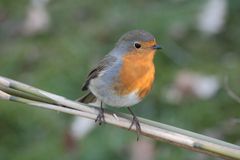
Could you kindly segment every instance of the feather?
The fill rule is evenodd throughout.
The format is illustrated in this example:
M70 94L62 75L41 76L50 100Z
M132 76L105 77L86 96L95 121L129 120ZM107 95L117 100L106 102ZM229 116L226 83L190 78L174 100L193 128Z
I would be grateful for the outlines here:
M114 64L113 63L116 61L116 57L109 55L108 55L104 57L105 58L101 60L96 67L95 66L93 70L92 68L92 70L88 75L87 79L83 85L82 87L82 91L88 90L88 87L91 80L97 77L101 74L101 72L107 69L109 65L110 66Z

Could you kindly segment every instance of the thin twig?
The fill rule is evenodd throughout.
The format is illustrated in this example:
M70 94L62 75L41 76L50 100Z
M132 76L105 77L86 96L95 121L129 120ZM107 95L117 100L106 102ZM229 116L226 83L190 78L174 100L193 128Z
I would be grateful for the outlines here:
M227 159L240 159L240 146L235 145L212 138L181 129L175 127L145 119L139 117L142 130L141 134L154 139L163 141L191 150L198 152L204 153ZM2 88L11 88L12 93L5 93L10 90L0 88L0 98L11 101L19 102L35 106L63 112L70 114L76 115L91 119L95 119L98 113L98 109L82 104L72 101L60 96L20 83L0 76L0 85L2 85ZM112 124L112 125L127 129L131 125L131 120L128 119L129 115L123 114L114 114L108 111L104 114L106 123ZM34 95L42 100L40 101L36 100L31 97L21 96L21 92ZM52 104L44 100L49 99L57 103ZM132 127L132 131L136 131L136 127ZM21 91L19 92L14 92L12 90ZM17 93L17 95L11 95Z
M229 78L226 76L224 79L224 85L227 92L230 97L239 103L240 103L240 97L230 88L229 83Z

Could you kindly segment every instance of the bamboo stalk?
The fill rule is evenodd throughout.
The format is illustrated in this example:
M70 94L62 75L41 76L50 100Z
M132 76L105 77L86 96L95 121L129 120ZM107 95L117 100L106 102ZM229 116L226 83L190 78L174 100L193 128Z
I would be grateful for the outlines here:
M228 159L240 159L240 146L235 145L212 138L181 129L175 127L145 119L140 118L140 123L142 130L141 134L154 139L164 141L190 150ZM0 99L24 103L34 106L60 111L66 113L80 116L91 119L95 119L98 113L98 109L82 104L72 101L60 96L26 85L0 76L0 85L3 87L0 87ZM130 125L131 121L129 119L130 115L124 114L114 114L108 111L105 114L105 119L106 123L111 124L115 126L127 129ZM40 98L40 100L35 99L31 97L33 94L36 97ZM57 103L49 103L49 99ZM31 96L21 95L21 92ZM134 127L130 130L134 131L137 129ZM11 88L11 90L8 89Z
M48 92L42 90L17 81L13 80L3 77L0 76L0 84L4 85L5 83L5 87L15 88L19 90L20 91L30 94L32 94L37 97L41 99L41 102L49 102L44 100L46 100L46 99L54 101L56 104L60 104L66 106L70 106L75 109L91 113L98 113L98 109L97 111L93 106L92 108L86 107L86 104L80 105L77 102L69 100L61 96ZM186 135L191 136L195 138L200 139L207 141L211 140L220 145L223 145L235 148L236 146L226 142L217 140L213 138L209 137L199 134L189 131L188 131L178 128L164 124L150 120L139 117L138 118L140 121L150 125L168 130L172 131L173 132L177 132ZM118 113L122 116L126 118L131 119L131 115L120 113ZM20 96L16 94L12 95L18 96ZM21 96L24 98L26 97ZM33 100L35 99L30 99Z
M66 106L70 105L74 107L73 108L84 111L92 113L96 113L97 111L92 108L86 107L86 105L83 105L79 106L79 103L69 100L64 97L48 92L44 91L34 87L22 83L5 77L0 76L0 83L3 87L8 88L14 89L19 91L31 94L39 98L44 102L47 99L54 101L55 104L60 104Z
M37 101L44 102L51 104L57 104L54 101L48 98L40 97L38 97L34 95L32 95L28 93L17 90L10 88L5 87L0 84L0 90L4 91L6 93L10 93L8 94L13 95L24 98Z

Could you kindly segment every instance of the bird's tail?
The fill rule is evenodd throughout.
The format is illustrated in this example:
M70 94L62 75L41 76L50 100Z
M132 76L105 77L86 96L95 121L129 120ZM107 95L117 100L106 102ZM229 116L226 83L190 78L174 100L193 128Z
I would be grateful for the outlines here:
M95 95L93 95L90 91L89 93L85 95L82 97L81 97L78 99L76 101L87 104L92 103L96 103L97 101L97 99Z

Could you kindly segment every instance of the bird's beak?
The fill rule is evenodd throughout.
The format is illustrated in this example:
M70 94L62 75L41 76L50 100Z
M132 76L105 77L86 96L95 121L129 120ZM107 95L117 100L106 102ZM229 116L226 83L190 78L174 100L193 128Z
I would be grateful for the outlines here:
M156 49L161 49L163 48L159 45L157 44L153 46L154 47L152 48L158 50Z

